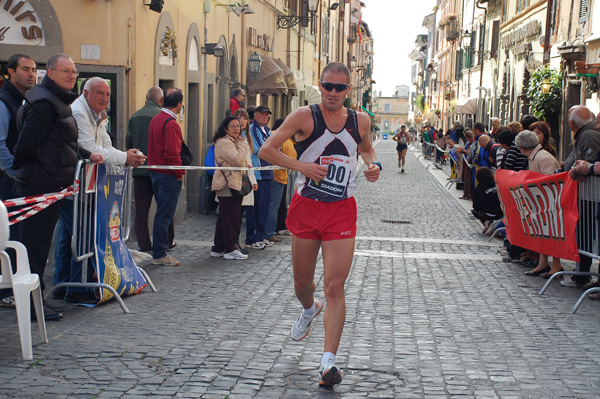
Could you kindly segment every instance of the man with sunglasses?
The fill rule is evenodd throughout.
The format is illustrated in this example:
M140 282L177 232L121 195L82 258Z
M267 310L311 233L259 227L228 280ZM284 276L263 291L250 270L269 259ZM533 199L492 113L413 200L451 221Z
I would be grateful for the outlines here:
M243 89L236 89L231 99L230 100L230 106L231 114L232 114L237 110L241 108L242 108L242 103L247 95Z
M299 342L308 335L311 323L324 307L321 301L314 299L315 286L314 277L318 254L322 247L324 270L324 290L327 305L324 318L325 334L324 352L319 370L320 386L332 386L341 382L342 378L341 372L335 364L335 357L341 337L346 313L344 286L352 263L356 231L357 209L353 194L358 166L357 159L358 149L367 167L363 175L372 183L378 180L381 168L370 140L370 120L366 114L345 108L344 101L351 89L349 69L343 64L330 62L323 70L319 84L321 103L300 108L291 113L277 131L262 146L259 156L271 163L298 171L297 190L291 202L286 223L292 235L292 257L295 292L304 309L291 328L291 338ZM289 158L278 150L286 140L295 135L297 159Z

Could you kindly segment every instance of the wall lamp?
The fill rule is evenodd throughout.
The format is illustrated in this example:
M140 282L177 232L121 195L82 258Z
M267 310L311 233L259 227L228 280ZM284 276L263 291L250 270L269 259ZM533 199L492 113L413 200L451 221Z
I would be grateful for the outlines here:
M202 54L206 54L213 55L216 57L221 58L219 57L224 57L225 53L225 48L217 43L206 43L204 47L201 48Z
M255 13L253 9L251 8L249 4L244 4L243 6L238 2L231 4L222 4L217 2L215 6L218 7L229 7L231 12L232 10L238 17L242 14L253 14Z
M254 76L258 75L260 73L261 67L263 61L259 54L255 52L254 52L248 57L248 62L250 73Z
M319 4L319 0L308 0L308 5L310 16L304 17L305 16L289 15L278 15L277 22L277 27L283 29L289 29L301 22L304 23L308 23L308 21L314 18Z
M546 78L544 78L541 83L541 90L542 94L549 94L551 89L551 83L550 79Z

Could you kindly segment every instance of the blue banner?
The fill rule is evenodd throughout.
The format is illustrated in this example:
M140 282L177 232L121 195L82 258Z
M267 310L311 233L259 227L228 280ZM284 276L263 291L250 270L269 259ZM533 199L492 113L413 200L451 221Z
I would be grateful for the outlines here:
M126 187L127 169L120 165L102 165L97 165L96 200L96 260L99 282L112 286L121 296L137 294L146 286L146 281L139 271L122 239L122 222L121 218L123 206L123 195ZM101 302L106 302L114 296L108 289L101 289Z

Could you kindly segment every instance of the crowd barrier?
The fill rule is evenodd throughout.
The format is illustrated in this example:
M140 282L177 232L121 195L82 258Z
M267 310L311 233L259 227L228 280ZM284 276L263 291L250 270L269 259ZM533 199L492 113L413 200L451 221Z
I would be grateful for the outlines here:
M74 209L73 214L73 233L71 241L72 257L77 262L82 262L82 281L60 283L50 288L46 295L48 299L55 289L70 287L79 287L105 289L111 292L125 313L130 313L119 293L110 285L100 282L91 282L87 280L89 264L91 259L95 256L95 219L96 183L96 169L88 161L79 161L76 167L75 176L75 184L80 183L78 189L73 190ZM126 183L123 192L123 204L121 212L121 228L123 242L128 239L131 227L132 199L132 167L127 167ZM153 291L157 291L149 276L141 267L137 268Z
M599 247L598 248L600 231L599 227L598 212L600 209L600 177L589 176L584 182L578 183L578 207L579 219L577 227L577 232L578 250L579 254L591 257L594 260L600 260ZM544 285L538 293L542 296L553 280L561 278L566 275L585 276L593 276L600 277L600 273L590 272L580 272L578 263L575 271L566 271L555 273ZM584 299L593 293L600 292L600 287L594 287L588 289L581 295L576 303L572 308L571 313L576 313Z

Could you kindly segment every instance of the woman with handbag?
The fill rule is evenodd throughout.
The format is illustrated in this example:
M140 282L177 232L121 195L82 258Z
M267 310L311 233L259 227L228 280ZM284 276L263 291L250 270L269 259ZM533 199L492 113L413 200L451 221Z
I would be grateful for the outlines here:
M211 189L216 192L220 205L220 210L215 230L214 243L210 253L211 257L223 257L227 259L247 259L248 255L243 254L237 249L236 240L236 234L240 223L242 202L243 198L252 188L246 172L235 170L217 170L214 175ZM238 117L228 116L223 121L219 127L213 139L215 147L215 164L222 167L247 167L248 145L240 135L241 125Z

